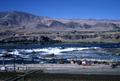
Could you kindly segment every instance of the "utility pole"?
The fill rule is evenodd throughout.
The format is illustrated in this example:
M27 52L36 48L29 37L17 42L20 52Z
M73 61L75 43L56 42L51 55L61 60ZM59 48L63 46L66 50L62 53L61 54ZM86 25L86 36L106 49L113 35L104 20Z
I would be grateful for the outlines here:
M16 70L15 66L16 68L15 63L16 61L15 54L13 54L14 61L13 65L14 63L13 68L14 66L14 72L16 72Z
M3 57L3 68L5 65L5 60L3 55L2 59Z

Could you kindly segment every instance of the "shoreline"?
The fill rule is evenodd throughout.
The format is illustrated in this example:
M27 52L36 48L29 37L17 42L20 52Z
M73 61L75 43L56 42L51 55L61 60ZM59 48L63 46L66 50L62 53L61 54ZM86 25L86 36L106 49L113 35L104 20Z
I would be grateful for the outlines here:
M106 65L99 65L99 66L97 65L87 66L72 64L30 64L22 66L20 65L16 65L19 66L26 68L26 69L20 71L12 72L0 72L0 81L15 81L15 79L19 78L20 81L22 80L23 81L119 81L120 79L120 66L116 68L112 69L110 66ZM27 69L26 67L27 65Z
M98 64L94 65L96 64L92 65L84 65L70 64L27 64L25 65L16 65L16 68L17 66L16 70L18 72L34 71L38 71L36 70L40 71L40 70L44 72L45 73L49 73L56 74L54 73L63 74L79 74L92 75L90 74L97 75L120 75L120 66L119 66L115 68L110 67L110 65ZM12 66L14 65L6 65L7 67L11 67L11 69L15 68ZM19 69L17 69L18 68L19 66Z

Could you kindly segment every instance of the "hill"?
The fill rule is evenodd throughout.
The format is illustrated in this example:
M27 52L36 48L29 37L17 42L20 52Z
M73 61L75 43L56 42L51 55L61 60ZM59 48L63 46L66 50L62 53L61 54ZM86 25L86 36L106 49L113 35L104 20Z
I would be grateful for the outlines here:
M120 41L120 20L116 20L98 19L57 19L44 16L37 16L29 13L17 11L12 11L10 12L0 12L0 41L1 43L16 42L24 42L24 41L32 43L33 41L36 42L44 41L44 40L40 38L47 38L51 41L54 42L51 40L56 40L64 42L106 42L119 43Z
M55 19L43 16L37 16L29 13L17 11L12 11L10 12L0 12L0 28L4 30L5 29L9 28L13 29L15 28L20 30L24 29L28 30L32 29L31 30L35 29L34 30L38 29L36 30L38 30L42 28L43 29L56 30L54 29L58 30L56 29L63 30L72 30L72 29L81 31L82 30L88 30L103 31L116 30L120 30L120 21L118 20L104 20L88 19Z

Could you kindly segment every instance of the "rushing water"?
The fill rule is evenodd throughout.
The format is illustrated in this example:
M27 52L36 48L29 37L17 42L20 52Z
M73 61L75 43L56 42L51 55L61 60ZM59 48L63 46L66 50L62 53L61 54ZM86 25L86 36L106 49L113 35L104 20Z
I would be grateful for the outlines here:
M113 45L115 44L106 45L108 44L104 45L88 45L84 46L79 44L60 44L58 45L47 45L43 46L37 45L19 46L5 47L1 48L0 51L0 56L1 56L5 53L6 49L10 49L11 48L12 50L13 51L8 53L16 55L16 58L22 58L27 59L31 60L29 59L34 60L32 59L39 60L39 62L41 58L47 55L54 54L54 56L53 57L57 59L62 59L60 58L69 59L82 59L97 60L101 60L116 61L120 61L120 56L116 55L114 52L110 52L105 50L106 48L110 48L114 50L114 49L119 48L120 48L120 45L118 44Z

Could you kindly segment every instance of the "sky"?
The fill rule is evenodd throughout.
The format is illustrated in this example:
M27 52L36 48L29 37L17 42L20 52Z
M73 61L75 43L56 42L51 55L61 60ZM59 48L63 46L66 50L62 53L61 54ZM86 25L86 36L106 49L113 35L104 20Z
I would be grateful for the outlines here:
M7 11L22 11L31 13L37 15L42 16L46 16L56 18L69 18L69 19L73 18L90 19L120 19L120 0L0 0L0 12Z

